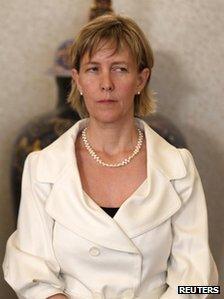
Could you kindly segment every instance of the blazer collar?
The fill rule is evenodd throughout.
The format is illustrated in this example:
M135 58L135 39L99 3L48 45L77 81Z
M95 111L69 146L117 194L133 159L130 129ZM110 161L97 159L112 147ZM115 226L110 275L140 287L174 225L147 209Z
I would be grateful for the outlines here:
M147 147L147 185L144 196L135 196L128 199L122 204L114 218L107 215L93 200L84 197L75 154L74 142L79 131L87 125L88 119L80 120L53 143L40 152L37 167L37 180L42 183L53 183L51 191L46 200L45 208L48 214L59 223L80 236L105 247L118 250L137 253L139 251L131 239L159 225L173 215L181 207L181 202L170 180L182 178L186 174L186 170L181 158L177 149L168 143L155 132L142 120L136 118L136 124L145 131Z
M64 169L70 165L77 165L76 161L74 144L79 131L83 129L88 123L89 119L87 118L79 121L68 130L55 141L40 152L37 170L37 180L41 182L47 182L54 183L59 178ZM147 163L148 175L150 174L150 170L152 166L159 169L169 180L180 179L186 175L186 169L178 150L164 139L152 129L150 127L146 122L138 118L134 118L137 126L145 131L147 146Z

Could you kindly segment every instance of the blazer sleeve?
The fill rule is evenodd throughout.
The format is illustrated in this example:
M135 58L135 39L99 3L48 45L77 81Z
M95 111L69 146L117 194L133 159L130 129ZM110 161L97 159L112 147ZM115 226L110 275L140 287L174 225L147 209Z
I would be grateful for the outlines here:
M199 298L201 299L208 298L209 294L199 295L188 295L178 294L177 289L178 286L202 286L217 285L218 281L218 276L217 269L210 251L208 240L208 234L207 211L205 198L201 181L193 159L191 153L186 149L178 149L185 165L187 171L186 176L179 181L177 180L172 182L181 199L182 205L176 214L172 218L172 224L173 242L170 257L168 262L167 279L168 288L167 289L160 299L194 299Z
M63 293L64 283L60 276L60 268L54 254L52 243L52 235L54 223L52 219L45 213L43 196L41 196L41 192L37 193L37 187L33 178L36 168L36 164L38 156L38 152L32 152L26 159L24 167L22 179L21 200L17 226L17 230L12 234L7 243L6 248L6 252L3 264L3 270L5 279L14 290L20 299L44 299L58 293Z

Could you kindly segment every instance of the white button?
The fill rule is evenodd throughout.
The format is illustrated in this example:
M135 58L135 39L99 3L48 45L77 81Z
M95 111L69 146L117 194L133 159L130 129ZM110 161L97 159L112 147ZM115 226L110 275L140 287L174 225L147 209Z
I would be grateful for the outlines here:
M133 299L134 297L134 293L133 289L129 289L125 290L122 294L122 299Z
M100 254L100 250L96 247L91 247L89 251L90 255L94 256L98 256Z

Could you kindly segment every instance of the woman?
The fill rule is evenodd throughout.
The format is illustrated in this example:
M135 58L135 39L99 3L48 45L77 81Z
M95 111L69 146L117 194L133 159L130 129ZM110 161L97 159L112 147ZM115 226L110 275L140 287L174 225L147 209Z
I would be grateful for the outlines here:
M189 150L175 148L151 129L140 117L150 113L154 110L154 102L147 90L153 62L152 51L143 33L132 19L112 15L98 18L89 23L82 29L71 50L73 85L69 100L82 117L87 117L78 122L70 129L47 148L29 155L24 166L21 203L17 230L9 239L3 267L6 281L14 288L20 298L38 299L47 298L69 298L78 299L103 298L176 299L184 297L177 294L177 286L186 285L208 285L217 283L217 271L209 249L208 240L206 206L201 181ZM206 298L206 294L199 298Z

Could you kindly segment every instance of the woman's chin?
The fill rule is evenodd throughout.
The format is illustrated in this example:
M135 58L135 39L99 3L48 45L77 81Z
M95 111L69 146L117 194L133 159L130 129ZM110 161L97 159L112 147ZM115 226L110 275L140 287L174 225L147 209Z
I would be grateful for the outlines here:
M127 118L121 113L117 113L110 111L106 111L99 113L91 115L90 113L90 118L92 118L99 122L104 123L111 123L118 122L125 118Z

